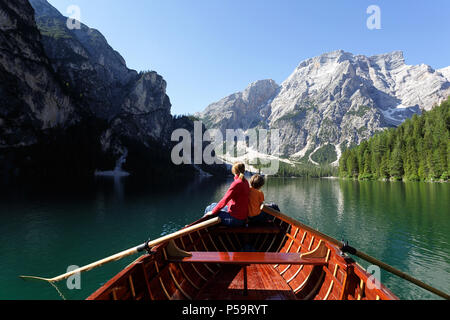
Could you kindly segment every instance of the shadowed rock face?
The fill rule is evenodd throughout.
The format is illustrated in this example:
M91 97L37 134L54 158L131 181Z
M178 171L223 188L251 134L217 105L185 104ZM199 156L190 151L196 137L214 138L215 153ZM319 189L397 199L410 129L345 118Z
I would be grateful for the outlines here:
M116 153L123 148L120 144L121 136L136 140L144 145L148 144L148 140L155 140L165 144L170 140L170 134L172 127L171 105L170 100L166 93L166 83L162 77L155 72L146 72L138 73L127 68L125 61L120 54L111 48L100 32L80 23L80 29L68 29L67 24L67 19L55 9L45 0L31 0L30 4L34 7L37 25L42 34L42 40L45 50L51 61L53 68L61 77L69 89L82 101L83 111L97 118L108 121L111 126L107 135L111 139L103 149L113 148Z
M60 126L69 125L77 121L74 103L59 81L53 70L41 44L41 36L35 25L33 17L33 10L26 0L18 1L1 1L0 6L0 148L28 146L37 142L39 134L43 130Z
M309 161L314 153L325 147L330 150L329 145L335 146L336 154L338 158L342 149L362 142L381 130L398 125L414 114L430 109L448 97L450 93L449 72L447 68L436 71L427 65L411 66L405 64L403 53L399 51L370 57L348 53L340 50L303 61L296 69L291 76L276 89L262 87L258 92L264 92L259 99L253 98L259 106L247 113L248 105L242 102L243 93L237 93L212 104L203 112L198 115L208 127L222 129L239 127L246 129L258 126L280 129L281 139L281 155ZM246 91L255 86L253 83Z
M176 123L171 114L171 104L166 92L166 81L155 72L138 72L128 69L124 59L111 48L101 33L82 24L80 29L68 29L66 18L44 0L5 0L0 2L0 146L0 175L35 176L92 176L96 170L112 170L117 160L124 154L128 155L123 169L133 174L156 178L165 178L179 176L191 177L197 170L191 166L174 167L170 158L170 137ZM187 117L182 121L185 126L193 125Z

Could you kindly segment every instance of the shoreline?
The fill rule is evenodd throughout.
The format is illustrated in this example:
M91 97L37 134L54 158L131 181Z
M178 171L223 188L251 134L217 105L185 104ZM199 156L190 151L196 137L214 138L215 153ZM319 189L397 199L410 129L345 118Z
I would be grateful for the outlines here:
M392 179L363 179L353 178L337 177L337 179L345 180L360 181L370 181L389 182L398 182L409 183L413 182L432 183L442 183L442 184L450 182L450 180L411 180L405 179L403 178L398 180Z
M348 178L332 176L325 177L321 177L293 176L270 176L270 178L283 178L292 179L296 178L303 179L305 178L310 179L318 179L339 180L346 180L350 181L367 182L376 182L374 181L383 182L398 182L409 183L413 182L424 183L439 183L443 184L448 183L450 182L450 180L409 180L403 179L399 180L385 179L366 179Z

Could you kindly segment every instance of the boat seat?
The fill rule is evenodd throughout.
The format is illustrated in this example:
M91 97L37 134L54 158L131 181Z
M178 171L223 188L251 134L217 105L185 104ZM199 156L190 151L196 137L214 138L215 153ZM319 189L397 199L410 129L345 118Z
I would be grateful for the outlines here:
M249 234L277 234L281 232L280 228L274 225L270 224L271 225L258 225L246 227L232 227L220 226L215 229L215 232L220 233L228 233Z
M167 261L175 263L206 263L223 264L240 265L263 264L275 264L298 265L327 265L325 258L301 258L299 253L287 253L265 252L189 252L193 255L182 257L169 257Z

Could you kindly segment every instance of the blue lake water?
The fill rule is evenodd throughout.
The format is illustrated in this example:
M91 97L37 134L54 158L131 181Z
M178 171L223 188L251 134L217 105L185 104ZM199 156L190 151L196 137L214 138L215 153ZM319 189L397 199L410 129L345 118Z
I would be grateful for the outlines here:
M58 290L46 283L24 281L18 278L19 274L51 277L64 273L70 265L84 265L176 230L198 219L207 205L219 200L231 182L209 178L193 181L187 186L158 187L154 185L138 183L129 178L116 179L99 177L93 182L80 185L46 187L39 183L18 187L0 187L0 299L84 299L137 257L127 258L81 275L81 290L69 290L64 281L57 285ZM267 200L278 203L283 212L335 238L348 240L352 246L446 292L450 292L450 184L440 184L391 182L362 182L331 179L273 179L268 180L263 189ZM438 297L401 279L382 271L381 281L402 299L437 299ZM358 260L366 268L368 263Z

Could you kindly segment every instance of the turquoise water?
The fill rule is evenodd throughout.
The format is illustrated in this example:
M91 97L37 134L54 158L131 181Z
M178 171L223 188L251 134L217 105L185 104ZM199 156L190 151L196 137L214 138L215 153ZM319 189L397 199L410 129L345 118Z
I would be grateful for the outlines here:
M18 275L30 275L51 277L64 273L71 264L81 266L176 230L192 222L201 216L205 206L220 199L231 181L205 179L193 182L187 187L158 188L134 182L129 178L118 180L103 178L84 185L44 187L40 184L0 188L0 299L84 299L137 257L127 258L81 275L81 290L68 290L65 281L59 283L56 289L45 283L20 280ZM327 179L269 179L263 189L268 201L277 202L283 212L337 239L346 239L354 247L385 262L446 292L450 292L450 212L449 208L450 184L371 182L346 181ZM438 297L383 271L380 280L402 299L437 299ZM358 260L364 267L369 264Z

